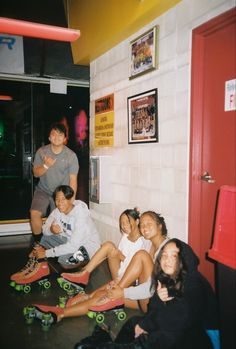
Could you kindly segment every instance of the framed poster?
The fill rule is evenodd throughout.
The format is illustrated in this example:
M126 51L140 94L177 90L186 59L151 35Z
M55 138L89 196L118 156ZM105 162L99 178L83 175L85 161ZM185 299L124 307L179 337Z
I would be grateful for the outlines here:
M91 156L90 159L90 201L101 204L102 203L111 203L112 201L111 176L112 178L111 171L111 156Z
M97 203L99 203L99 158L97 157L90 157L90 201Z
M137 38L130 43L130 75L129 79L132 79L143 74L156 69L157 65L157 35L160 28L156 26L154 27Z
M127 98L127 102L128 116L128 144L139 143L143 143L158 142L158 116L157 93L157 89L153 89Z

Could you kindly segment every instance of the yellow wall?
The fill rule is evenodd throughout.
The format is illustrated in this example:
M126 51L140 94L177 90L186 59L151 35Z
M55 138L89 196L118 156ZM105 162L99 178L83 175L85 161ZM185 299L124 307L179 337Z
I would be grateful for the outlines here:
M169 9L174 6L182 0L69 0L69 19L70 27L81 31L81 36L72 46L73 59L75 64L88 65L93 60L105 52L137 31Z

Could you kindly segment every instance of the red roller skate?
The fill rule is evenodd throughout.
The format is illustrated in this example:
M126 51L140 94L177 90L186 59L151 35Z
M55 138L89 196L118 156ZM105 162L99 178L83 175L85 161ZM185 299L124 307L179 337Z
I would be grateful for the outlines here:
M16 280L16 282L15 289L19 291L23 290L25 293L29 293L31 290L31 285L32 283L37 281L38 284L46 289L50 288L51 284L49 280L45 277L49 275L50 273L49 267L47 262L46 261L40 262L36 261L32 268L27 271L23 276L23 277Z
M25 266L19 271L11 275L10 277L11 283L10 281L10 286L15 287L16 283L16 281L24 276L27 272L33 268L36 262L36 259L34 257L30 257Z
M49 306L45 305L33 304L33 305L25 307L23 310L23 314L25 318L27 324L32 324L35 318L40 320L41 322L42 329L46 331L49 329L52 324L56 323L62 319L64 314L63 309L57 306Z
M122 298L112 300L106 296L101 298L98 305L95 305L91 307L87 315L91 318L95 318L96 322L100 324L104 322L105 318L105 313L109 311L110 311L114 312L118 319L118 320L122 321L126 319L126 314L124 310L124 299Z
M65 290L65 291L69 291L74 290L74 294L80 293L84 293L84 289L87 284L88 284L89 280L90 273L86 271L85 272L73 273L62 273L61 276L63 276L57 279L57 280L61 288Z

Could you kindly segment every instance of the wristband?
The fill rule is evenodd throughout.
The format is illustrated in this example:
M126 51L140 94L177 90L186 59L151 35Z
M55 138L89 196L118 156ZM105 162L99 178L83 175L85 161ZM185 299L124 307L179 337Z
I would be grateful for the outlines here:
M50 168L45 164L43 164L43 167L47 170Z

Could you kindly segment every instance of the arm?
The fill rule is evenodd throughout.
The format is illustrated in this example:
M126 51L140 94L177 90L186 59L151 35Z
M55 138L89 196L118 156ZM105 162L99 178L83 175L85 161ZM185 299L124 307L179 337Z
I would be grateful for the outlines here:
M35 156L33 168L33 173L35 177L40 177L44 175L47 172L49 168L53 166L56 161L57 160L50 157L51 156L46 156L40 148L36 153Z
M74 191L74 198L75 200L77 189L77 174L70 174L69 177L69 185Z
M50 214L43 225L42 230L43 230L43 234L46 235L58 234L58 233L62 232L62 228L59 223L60 221L60 214L58 210L59 209L54 209Z

